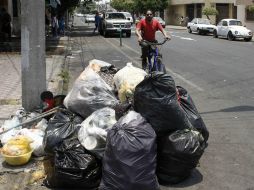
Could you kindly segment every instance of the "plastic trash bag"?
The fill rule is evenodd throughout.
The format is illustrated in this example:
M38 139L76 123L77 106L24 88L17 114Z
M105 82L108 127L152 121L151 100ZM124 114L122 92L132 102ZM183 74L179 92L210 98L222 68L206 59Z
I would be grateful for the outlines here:
M0 128L0 133L10 129L14 128L20 124L21 122L20 123L20 119L19 117L15 115L16 116L14 116L10 119L9 120L5 120L3 124ZM20 129L23 127L17 127Z
M103 159L102 180L100 185L99 190L158 190L159 187L155 173L156 165L156 135L150 124L139 114L131 110L127 115L122 117L108 132L106 150Z
M33 155L37 156L41 156L45 155L43 144L43 138L45 134L44 131L43 131L39 129L31 129L23 128L25 129L21 129L18 134L21 135L22 135L32 140L31 144L30 145L33 150Z
M64 111L57 112L49 121L48 126L45 132L45 135L43 141L43 145L45 152L49 153L53 153L56 147L60 145L63 141L64 140L69 138L73 136L77 136L78 131L80 127L77 125L80 124L83 120L84 119L67 110L62 110Z
M136 87L134 95L134 110L138 112L147 119L147 120L152 126L158 136L167 134L175 131L192 127L192 126L187 117L185 113L179 104L176 90L175 83L173 79L170 75L157 72L148 76L139 84Z
M166 185L178 183L185 179L190 175L192 170L196 167L204 151L206 144L202 135L198 131L191 129L186 129L184 130L179 130L169 135L163 137L159 137L157 141L158 145L157 158L157 172L156 172L160 185Z
M115 96L114 95L112 90L98 74L91 69L90 68L86 68L76 80L72 89L67 95L64 101L64 104L69 110L79 114L83 117L86 118L90 115L95 111L101 108L108 107L113 107L118 102Z
M209 137L209 133L203 120L198 112L198 111L191 97L187 91L187 90L180 86L177 86L177 88L179 96L179 100L180 104L194 128L198 130L203 136L205 140L206 141L207 141Z
M81 145L77 138L72 139L68 139L64 140L62 144L56 149L56 153L54 159L54 166L53 173L47 176L47 185L51 187L58 188L66 188L73 189L80 188L88 190L96 188L99 186L101 177L101 161L94 156Z
M80 142L86 149L96 153L101 156L103 155L105 149L106 143L107 131L112 128L112 127L116 122L115 116L115 112L113 109L109 108L103 108L94 112L86 119L81 123L81 127L78 133L78 138Z
M139 68L133 66L132 63L127 63L127 65L123 68L118 71L113 78L115 86L118 91L118 95L121 102L124 102L126 99L126 97L132 99L135 89L135 88L144 78L147 74L145 71Z
M112 66L111 64L104 61L99 60L95 59L91 60L90 59L88 67L92 69L96 72L99 72L100 71L102 67L108 67Z

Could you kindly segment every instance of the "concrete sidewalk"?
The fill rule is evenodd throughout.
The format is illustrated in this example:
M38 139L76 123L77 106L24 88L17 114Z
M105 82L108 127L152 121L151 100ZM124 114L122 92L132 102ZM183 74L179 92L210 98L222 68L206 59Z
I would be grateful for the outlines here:
M15 113L18 108L22 107L21 102L22 102L21 95L22 94L21 89L21 55L16 53L1 53L0 56L0 93L0 125L5 121L3 120L9 119L11 115ZM64 62L64 56L58 55L52 55L46 57L47 85L47 89L53 92L55 95L60 93L59 82L62 79L58 75L61 71L62 66Z

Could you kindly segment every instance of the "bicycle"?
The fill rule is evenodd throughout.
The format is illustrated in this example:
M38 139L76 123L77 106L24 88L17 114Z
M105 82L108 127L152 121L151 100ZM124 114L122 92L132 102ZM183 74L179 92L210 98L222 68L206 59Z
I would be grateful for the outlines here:
M161 55L160 50L162 49L157 46L161 46L166 43L167 40L168 42L168 39L164 39L164 41L162 42L151 42L144 40L143 39L141 43L144 43L148 45L149 46L148 53L147 61L148 65L148 73L150 73L154 71L166 73L166 69L164 64L162 62L162 53ZM147 65L144 69L145 70L147 69ZM153 62L152 60L153 57Z

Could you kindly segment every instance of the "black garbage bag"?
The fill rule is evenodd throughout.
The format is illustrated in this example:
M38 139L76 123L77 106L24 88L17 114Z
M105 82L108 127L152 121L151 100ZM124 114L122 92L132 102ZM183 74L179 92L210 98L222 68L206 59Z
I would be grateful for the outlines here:
M77 137L77 133L80 127L76 125L82 123L83 119L83 118L67 110L63 110L59 112L57 112L49 121L47 129L46 127L45 135L43 141L43 145L45 152L49 153L50 154L54 153L54 149L66 139L76 135Z
M179 96L179 100L180 104L187 116L193 127L199 131L203 136L206 142L208 140L209 136L209 132L206 127L206 126L197 109L191 97L187 91L187 90L180 86L177 86L177 88Z
M113 127L108 133L107 138L107 143L105 153L103 159L102 180L100 185L99 190L158 190L159 187L155 173L156 167L156 135L150 124L139 114L131 110L127 115L123 116Z
M157 169L156 173L160 184L162 185L166 185L178 183L185 179L190 175L192 170L196 167L203 153L206 146L203 136L197 131L193 129L186 129L184 130L179 130L169 135L163 137L159 137L157 140L158 145L157 158Z
M153 73L147 77L140 83L136 86L134 96L134 110L138 112L147 119L147 120L152 126L158 136L170 133L178 130L192 127L186 115L180 105L177 98L177 94L174 80L170 75L156 72L158 73Z
M47 180L47 186L55 188L67 188L71 189L78 188L82 188L88 190L98 188L101 178L101 160L99 160L91 153L84 148L80 143L77 138L73 138L75 139L70 139L64 140L62 144L56 149L56 153L54 159L54 164L53 174Z

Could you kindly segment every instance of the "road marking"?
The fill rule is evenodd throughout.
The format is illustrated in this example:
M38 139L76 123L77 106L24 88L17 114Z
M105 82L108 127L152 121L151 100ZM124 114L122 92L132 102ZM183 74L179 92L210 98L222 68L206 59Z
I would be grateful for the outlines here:
M193 41L197 41L197 40L190 38L183 37L181 36L173 35L171 36L175 37L185 40Z
M104 38L103 39L109 43L114 47L115 47L115 49L121 53L134 63L137 65L139 65L137 61L136 61L131 57L124 52L119 48L120 47L116 45L109 41L108 39ZM126 45L122 45L125 47L126 47ZM135 53L137 53L136 50Z
M204 89L186 79L182 76L181 75L176 73L167 67L166 66L166 70L170 72L172 75L181 80L185 83L189 85L199 91L202 92L204 91ZM108 39L102 38L109 43L114 47L115 47L115 49L121 53L134 63L137 66L139 66L142 65L135 60L120 49L119 46L116 45L111 42ZM123 44L123 48L124 47L139 55L141 54L134 49L127 45ZM118 41L114 39L112 39L115 41Z

